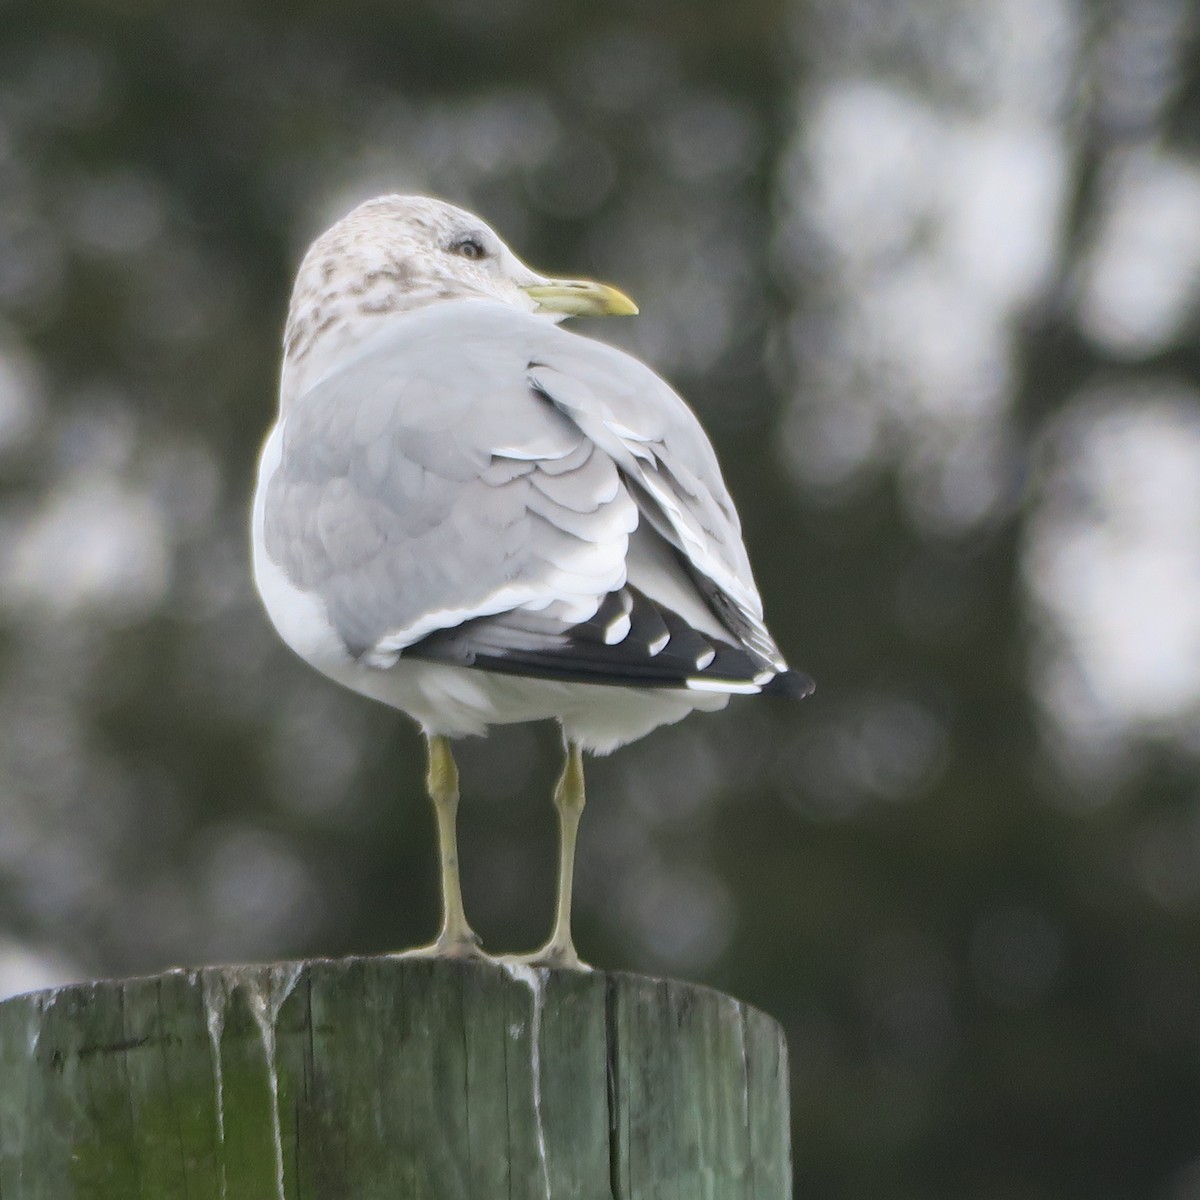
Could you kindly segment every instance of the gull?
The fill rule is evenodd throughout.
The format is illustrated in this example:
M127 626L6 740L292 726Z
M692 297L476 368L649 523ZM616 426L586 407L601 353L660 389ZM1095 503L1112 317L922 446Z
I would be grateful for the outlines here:
M299 268L285 328L278 415L262 449L252 516L253 577L270 619L286 645L325 676L414 718L427 742L427 786L437 822L443 913L439 935L412 954L487 958L463 911L455 837L459 788L451 741L498 724L554 719L562 726L566 760L554 793L560 832L556 913L551 937L539 950L508 961L584 969L571 938L571 906L576 836L584 804L583 753L605 754L695 710L721 710L735 693L807 696L813 682L787 666L767 627L734 508L712 448L692 410L652 369L619 349L558 327L565 316L634 315L635 303L614 287L587 280L548 278L526 267L484 221L462 209L431 198L387 195L360 205L312 243Z

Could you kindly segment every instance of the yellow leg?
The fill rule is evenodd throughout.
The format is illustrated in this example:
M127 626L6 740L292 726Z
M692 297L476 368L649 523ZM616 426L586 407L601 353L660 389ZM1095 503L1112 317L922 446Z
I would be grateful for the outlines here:
M467 922L461 894L456 832L456 818L459 799L458 774L449 739L440 735L427 735L427 789L435 810L437 824L443 906L442 928L434 942L426 946L404 952L405 956L433 957L437 956L486 958L479 946L479 939Z
M530 955L506 956L504 961L531 965L563 967L581 970L591 970L579 958L574 947L571 931L571 914L575 853L578 828L585 804L585 792L582 753L577 745L567 742L565 764L554 793L554 801L558 814L560 834L560 849L555 922L551 936L546 944Z

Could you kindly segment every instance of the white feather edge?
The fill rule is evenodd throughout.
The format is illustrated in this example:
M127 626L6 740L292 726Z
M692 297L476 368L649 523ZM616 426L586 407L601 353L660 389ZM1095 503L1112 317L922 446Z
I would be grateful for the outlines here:
M540 366L530 374L531 382L569 409L574 420L594 443L631 474L656 502L692 564L735 603L765 648L774 644L764 624L762 602L751 578L745 578L715 550L713 541L657 473L658 458L648 446L651 440L617 420L599 396L586 384L551 366ZM740 531L733 525L729 531L740 547ZM707 633L715 631L692 622ZM784 668L781 657L775 665ZM717 636L728 637L723 629ZM691 622L690 615L679 613Z

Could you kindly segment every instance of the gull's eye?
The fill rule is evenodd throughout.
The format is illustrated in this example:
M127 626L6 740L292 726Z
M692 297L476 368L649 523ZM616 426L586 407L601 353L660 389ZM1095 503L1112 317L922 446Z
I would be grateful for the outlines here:
M468 235L454 241L449 248L452 252L470 260L478 260L486 257L486 249L479 238Z

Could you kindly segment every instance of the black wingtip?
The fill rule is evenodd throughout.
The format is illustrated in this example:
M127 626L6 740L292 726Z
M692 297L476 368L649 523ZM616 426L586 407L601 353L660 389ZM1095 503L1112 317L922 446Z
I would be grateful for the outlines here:
M775 676L761 688L760 695L786 699L802 699L812 694L815 689L815 681L809 676L800 671L788 670Z

